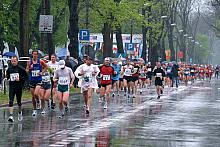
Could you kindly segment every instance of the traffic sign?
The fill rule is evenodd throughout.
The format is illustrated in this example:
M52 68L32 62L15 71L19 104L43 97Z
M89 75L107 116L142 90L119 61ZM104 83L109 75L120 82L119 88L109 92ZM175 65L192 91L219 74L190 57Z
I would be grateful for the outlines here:
M82 42L89 42L90 40L90 31L87 29L82 29L81 31L80 29L79 40Z
M39 31L43 33L52 33L53 25L53 15L40 15L39 26Z
M127 46L127 54L134 54L134 44L132 43L128 43Z

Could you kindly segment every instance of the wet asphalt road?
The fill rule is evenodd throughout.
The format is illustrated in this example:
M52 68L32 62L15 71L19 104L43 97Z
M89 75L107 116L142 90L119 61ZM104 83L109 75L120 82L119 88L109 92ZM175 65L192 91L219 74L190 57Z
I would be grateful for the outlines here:
M30 104L24 105L24 118L23 122L18 122L16 116L13 124L7 122L8 112L5 108L0 108L0 147L9 147L16 146L20 147L39 146L45 147L52 146L64 146L87 147L106 147L110 146L115 147L140 147L188 147L220 147L220 80L210 82L197 81L194 85L186 87L181 85L179 88L166 88L164 93L160 100L156 99L155 91L152 86L151 90L145 89L144 94L137 97L128 99L123 96L113 98L108 110L103 110L103 104L98 102L98 96L94 95L90 116L86 116L83 110L83 102L80 94L71 97L70 108L70 113L61 120L57 118L57 112L48 111L45 118L39 114L37 118L31 118L32 109Z

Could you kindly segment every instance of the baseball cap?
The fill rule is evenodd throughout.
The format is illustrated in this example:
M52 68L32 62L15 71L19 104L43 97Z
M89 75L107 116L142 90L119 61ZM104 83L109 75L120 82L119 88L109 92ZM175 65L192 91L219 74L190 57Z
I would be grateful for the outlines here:
M111 58L107 57L103 60L108 61L110 61L110 59Z
M60 60L59 62L59 66L60 68L64 68L65 66L65 61L64 60Z

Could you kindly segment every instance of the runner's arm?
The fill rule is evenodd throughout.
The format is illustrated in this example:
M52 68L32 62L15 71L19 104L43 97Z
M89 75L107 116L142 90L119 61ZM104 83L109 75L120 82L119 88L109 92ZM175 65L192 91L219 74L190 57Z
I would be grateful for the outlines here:
M42 74L46 72L48 68L48 65L42 60L40 60L40 63L43 68L42 73Z

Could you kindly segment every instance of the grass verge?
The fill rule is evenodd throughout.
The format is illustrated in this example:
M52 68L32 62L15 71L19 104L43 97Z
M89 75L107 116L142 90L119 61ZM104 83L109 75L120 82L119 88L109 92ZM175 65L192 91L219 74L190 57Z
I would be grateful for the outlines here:
M3 91L0 91L0 105L8 104L8 90L6 94L5 95ZM26 101L31 100L31 96L32 98L30 91L28 90L24 90L22 96L22 101ZM80 93L80 88L71 88L70 93L70 95L72 95L76 93ZM15 103L16 101L16 97L14 101Z

